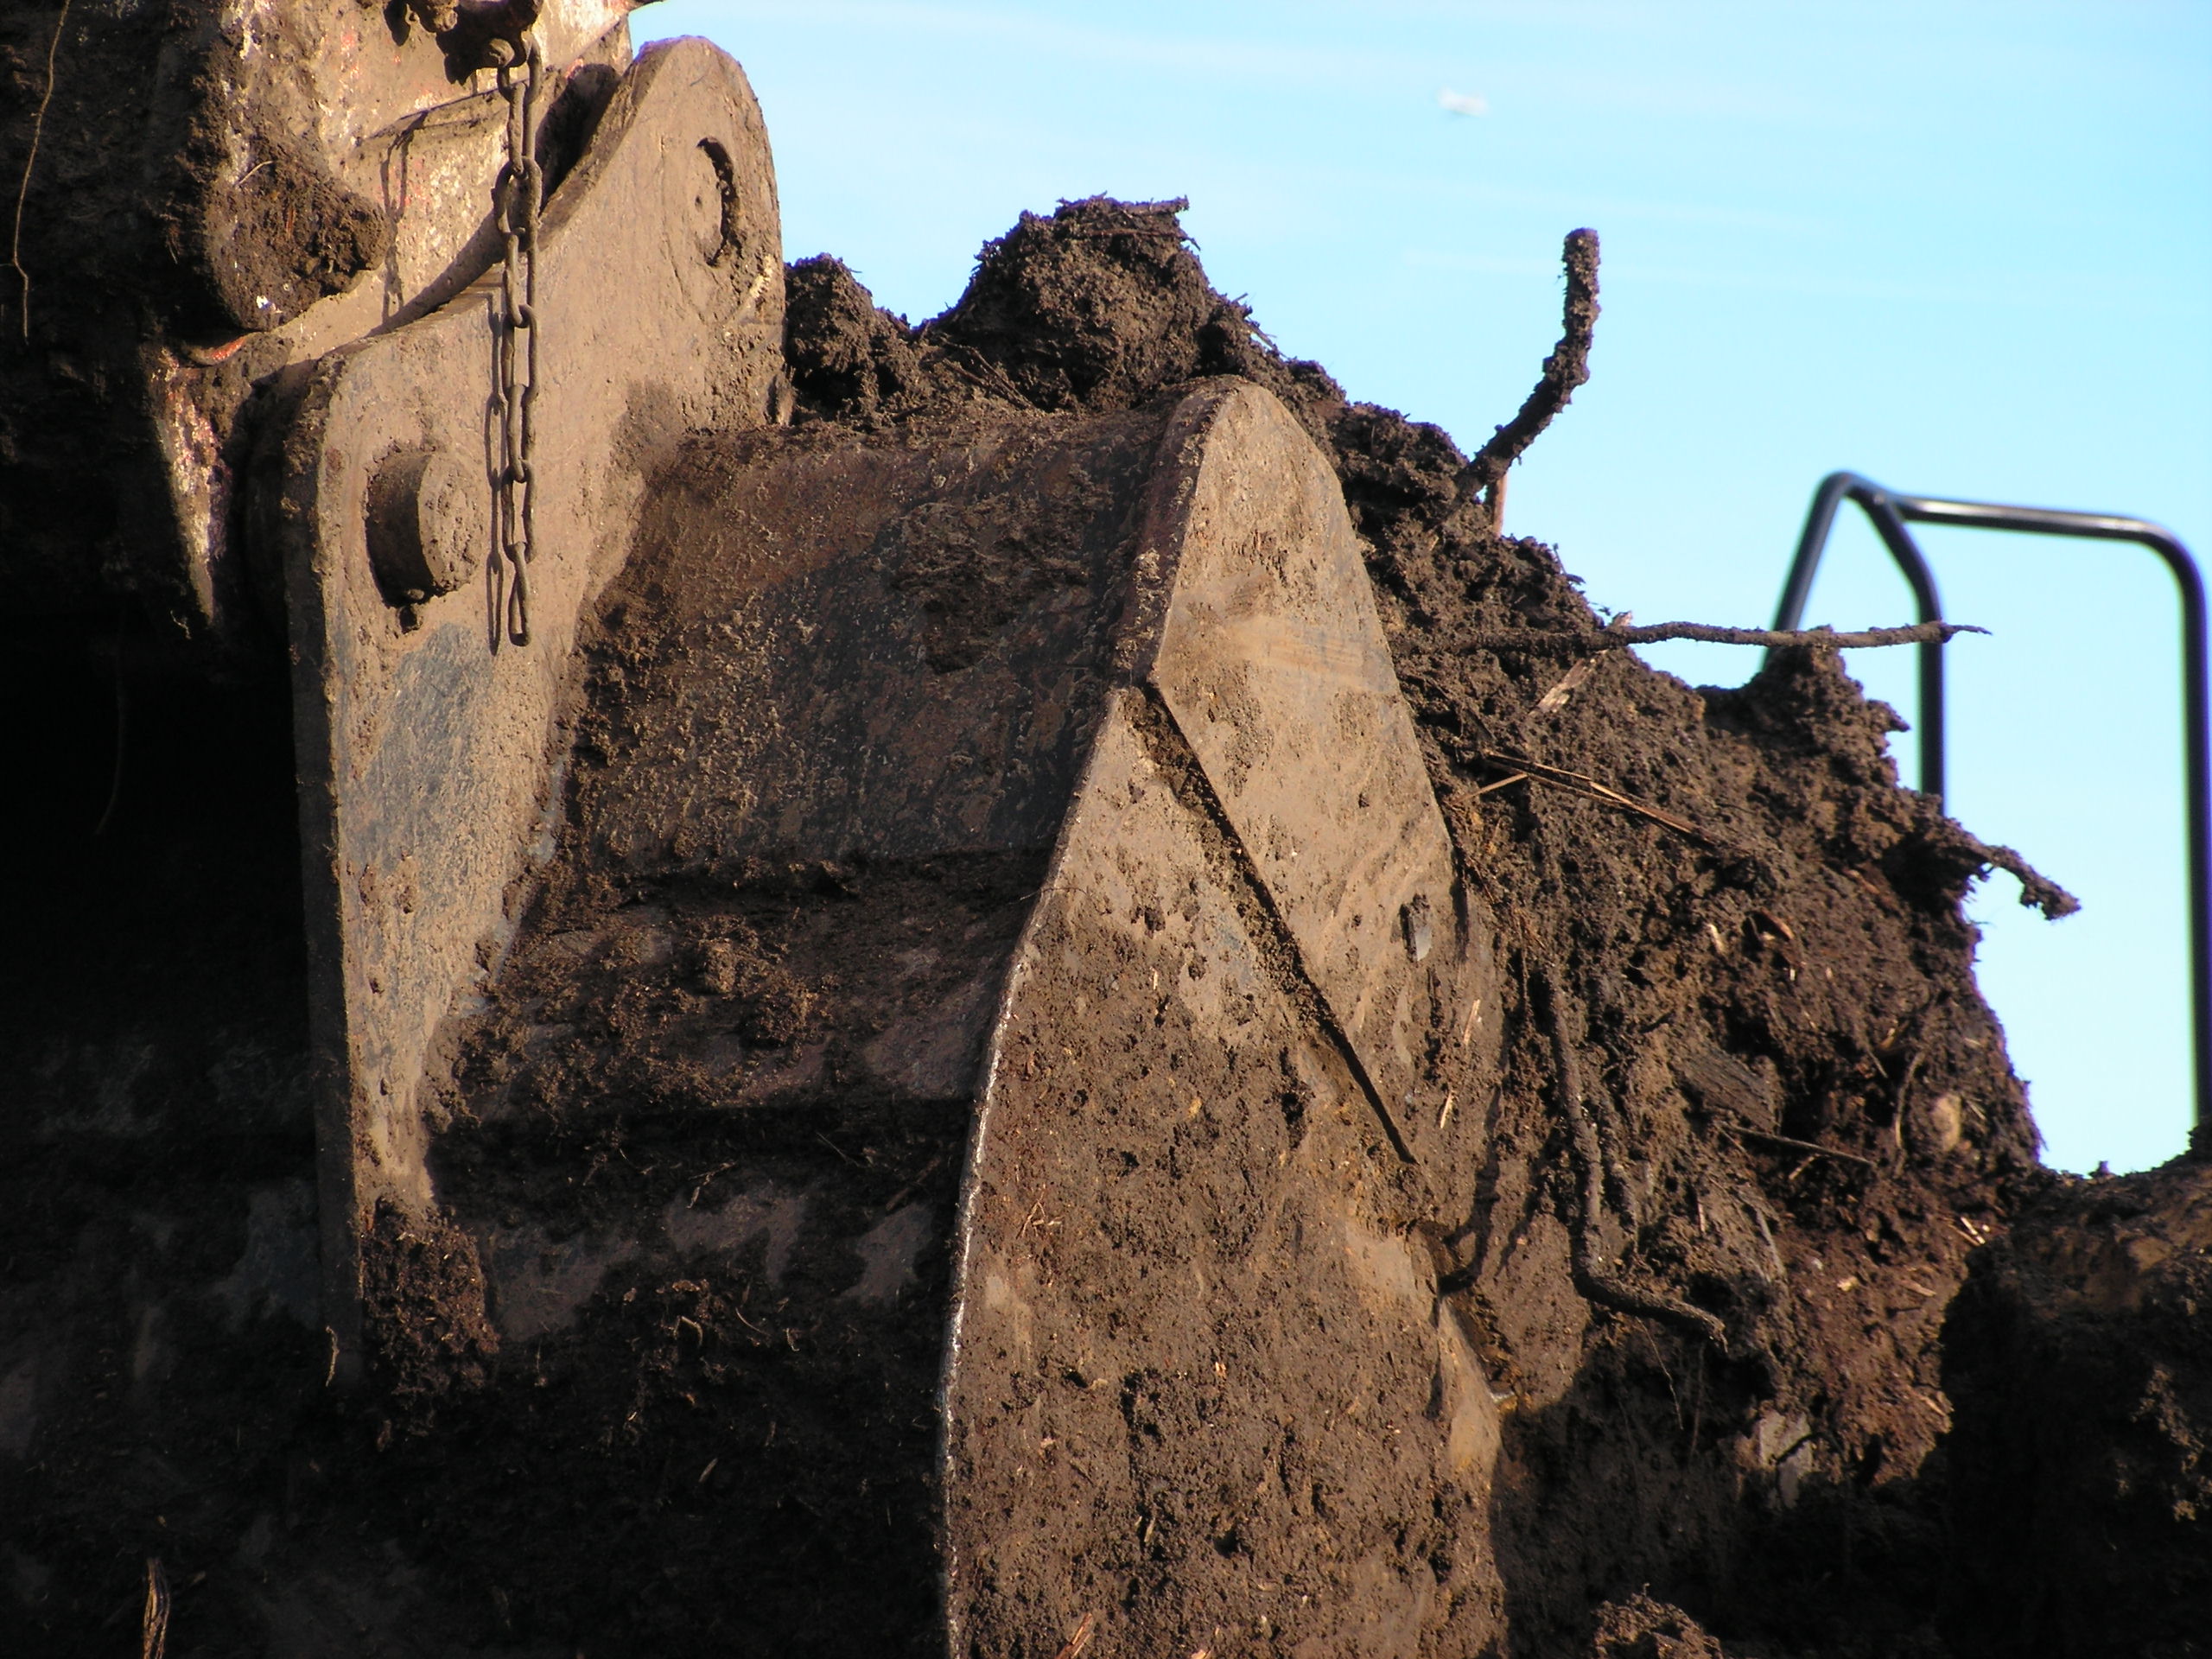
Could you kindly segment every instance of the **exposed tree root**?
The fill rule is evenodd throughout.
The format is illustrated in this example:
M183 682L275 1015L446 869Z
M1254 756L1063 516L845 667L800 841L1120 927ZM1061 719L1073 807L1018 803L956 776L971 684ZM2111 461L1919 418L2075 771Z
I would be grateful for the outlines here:
M1599 313L1598 275L1600 246L1596 231L1584 227L1567 233L1563 248L1567 287L1561 340L1544 364L1540 379L1514 417L1501 427L1460 472L1457 485L1462 499L1481 495L1491 529L1496 530L1502 509L1503 478L1509 469L1589 378L1588 361L1595 321Z

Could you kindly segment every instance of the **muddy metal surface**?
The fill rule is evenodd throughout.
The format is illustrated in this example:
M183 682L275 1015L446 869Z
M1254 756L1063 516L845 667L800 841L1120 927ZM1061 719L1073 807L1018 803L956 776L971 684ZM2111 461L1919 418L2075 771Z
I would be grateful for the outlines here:
M1217 379L1157 409L1102 417L1022 416L938 428L926 444L770 440L686 459L610 609L577 750L570 835L489 1024L474 1033L434 1162L503 1344L526 1338L541 1376L620 1369L590 1311L678 1272L707 1301L683 1328L717 1345L753 1319L773 1411L733 1377L696 1408L709 1446L764 1435L809 1452L804 1490L734 1476L713 1513L789 1601L746 1616L764 1644L1051 1651L1088 1615L1116 1640L1156 1643L1264 1617L1282 1637L1401 1647L1453 1621L1427 1568L1408 1575L1397 1534L1421 1526L1440 1560L1481 1563L1472 1499L1497 1446L1496 1412L1459 1324L1437 1313L1426 1243L1404 1236L1408 1218L1465 1205L1476 1127L1450 1109L1495 1052L1488 918L1469 917L1332 471L1274 398L1242 381ZM875 1598L853 1603L815 1529L874 1538Z
M237 484L250 459L253 412L276 372L442 306L491 265L498 248L485 182L497 167L505 121L488 69L455 69L405 5L169 0L161 5L22 0L0 11L0 175L9 180L10 243L0 355L0 586L19 614L127 608L158 618L211 656L251 652L283 632L283 601L241 535ZM631 54L622 0L546 0L541 29L554 68L541 155L556 185L577 158Z
M656 486L663 504L587 632L558 848L486 1005L443 1037L429 1157L442 1215L376 1221L370 1386L334 1391L316 1313L300 940L287 926L289 759L248 696L175 717L235 730L232 777L133 760L109 820L116 683L161 699L155 664L9 657L22 696L60 695L29 750L51 809L10 821L11 866L33 873L0 1027L18 1098L0 1169L0 1644L29 1654L129 1651L158 1560L177 1653L942 1652L941 1574L951 1565L965 1652L1160 1651L1168 1630L1215 1652L1810 1655L2196 1652L2203 1541L2201 1182L2190 1172L2069 1184L2038 1169L2024 1099L1970 975L1975 844L1897 782L1881 745L1892 718L1819 654L1786 654L1742 690L1696 690L1614 652L1548 709L1565 661L1465 644L1486 629L1595 626L1550 548L1491 532L1452 486L1462 458L1441 431L1344 401L1318 367L1280 360L1205 282L1166 207L1081 202L992 244L961 304L920 331L880 313L831 260L789 271L790 429L695 441ZM1266 923L1226 893L1221 793L1113 649L1159 438L1202 378L1264 385L1334 469L1468 906L1490 917L1496 1051L1406 1165ZM999 1422L1033 1431L1034 1460L993 1458L948 1508L943 1457L967 1454L935 1415L963 1174L1000 1127L1028 1122L974 1208L1001 1230L964 1268ZM1151 825L1160 867L1206 875L1188 907L1052 853L1078 769ZM1726 1340L1606 1305L1589 1264L1721 1322ZM1009 963L1046 944L1076 964L1059 1004L1008 1004ZM1554 1033L1571 1054L1602 1163L1590 1209ZM1538 779L1520 760L1601 781L1696 832ZM768 645L817 613L870 619L810 656ZM985 1026L1012 1013L996 1053L1003 1117L976 1123ZM817 763L923 741L946 740L930 766ZM1122 985L1157 975L1176 991L1131 1028ZM1166 1097L1171 1120L1116 1122L1128 1103ZM749 499L772 479L778 548ZM857 823L934 826L866 845ZM93 1337L56 1346L57 1308Z

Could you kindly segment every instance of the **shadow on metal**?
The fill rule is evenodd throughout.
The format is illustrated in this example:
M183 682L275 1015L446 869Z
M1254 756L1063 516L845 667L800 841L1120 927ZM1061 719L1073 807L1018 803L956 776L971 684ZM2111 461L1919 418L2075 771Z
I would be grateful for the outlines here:
M1815 492L1772 625L1778 630L1798 629L1839 506L1847 499L1860 505L1912 590L1920 622L1942 620L1933 572L1907 525L1918 523L2138 543L2155 552L2175 577L2181 601L2189 889L2194 1118L2190 1154L2212 1160L2212 743L2208 742L2207 607L2203 582L2194 558L2174 533L2154 523L2130 517L1914 496L1891 492L1854 473L1835 472L1824 478ZM1930 643L1919 647L1920 790L1940 799L1944 791L1946 749L1943 645Z

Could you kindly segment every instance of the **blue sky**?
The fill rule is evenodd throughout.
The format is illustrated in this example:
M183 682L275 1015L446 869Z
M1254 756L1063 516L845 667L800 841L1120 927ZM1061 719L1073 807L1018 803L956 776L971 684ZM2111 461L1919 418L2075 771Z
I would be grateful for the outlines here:
M1596 601L1654 620L1764 623L1809 493L1822 473L1847 466L1901 489L2150 516L2212 555L2212 3L888 3L668 0L636 16L639 37L704 33L747 65L777 149L788 257L837 252L888 305L919 320L957 298L981 242L1063 198L1183 196L1209 272L1290 353L1321 359L1353 394L1442 424L1470 448L1516 407L1557 330L1560 237L1587 223L1604 238L1604 306L1589 385L1511 480L1509 526L1553 541ZM2085 899L2083 913L2052 925L2018 908L2011 878L1994 877L1973 906L1986 930L1980 967L2056 1165L2137 1168L2179 1150L2189 1117L2177 653L2171 583L2141 550L1947 531L1927 537L1949 614L1996 631L1952 646L1952 810L1977 835L2013 845ZM1810 619L1849 626L1910 620L1908 596L1855 520L1839 531ZM1748 653L1681 645L1649 657L1695 683L1736 683L1754 667ZM1910 714L1910 653L1858 653L1853 671Z

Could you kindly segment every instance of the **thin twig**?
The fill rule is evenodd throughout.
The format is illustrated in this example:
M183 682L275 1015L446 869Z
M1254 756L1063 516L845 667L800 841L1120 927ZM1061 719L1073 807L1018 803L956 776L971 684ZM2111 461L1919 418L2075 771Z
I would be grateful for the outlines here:
M1875 1160L1861 1154L1821 1144L1758 1130L1732 1123L1725 1126L1727 1132L1738 1137L1815 1155L1823 1156L1859 1164L1874 1171L1881 1167Z
M945 1154L940 1150L916 1177L896 1192L880 1206L882 1212L888 1214L896 1210L925 1184L943 1166Z
M932 340L927 345L951 359L949 366L991 395L1009 397L1026 407L1035 408L1034 402L1015 385L1003 369L975 347L963 342L948 342ZM961 359L971 359L979 367L971 367Z
M1058 1652L1054 1659L1077 1659L1090 1643L1096 1627L1096 1615L1095 1611L1086 1611L1073 1634Z
M1718 845L1712 837L1695 825L1624 794L1586 775L1503 752L1485 752L1479 757L1486 763L1504 771L1525 773L1530 779L1586 796L1642 817L1707 845Z
M1562 246L1567 280L1561 339L1545 363L1539 381L1512 420L1500 427L1458 475L1460 499L1483 494L1493 530L1502 514L1503 495L1498 486L1508 470L1589 378L1588 359L1595 322L1600 312L1598 299L1599 238L1596 231L1582 227L1568 233Z
M1894 1141L1902 1153L1904 1138L1904 1124L1910 1093L1926 1054L1924 1046L1916 1046L1894 1092L1892 1125Z
M1573 664L1559 680L1539 698L1531 713L1538 715L1548 714L1565 705L1573 694L1588 678L1599 659L1592 654Z
M1567 1033L1564 997L1548 973L1540 969L1534 980L1549 1028L1562 1115L1566 1118L1581 1177L1581 1199L1578 1222L1573 1231L1572 1271L1576 1287L1587 1300L1618 1312L1656 1319L1708 1342L1726 1354L1727 1328L1718 1316L1669 1296L1633 1287L1619 1276L1614 1265L1600 1259L1595 1232L1603 1211L1604 1150L1584 1099L1573 1046Z
M164 1659L171 1612L170 1591L160 1557L149 1557L146 1562L146 1586L142 1614L142 1659Z
M1770 648L1803 647L1837 650L1944 643L1959 632L1987 633L1986 628L1945 621L1840 632L1828 629L1770 630L1677 622L1597 630L1516 629L1491 630L1462 636L1459 643L1466 648L1570 655L1592 654L1638 645L1679 640Z
M71 1L62 0L48 54L45 87L32 124L29 147L16 205L10 262L19 279L22 337L27 344L29 340L29 308L31 278L20 259L22 230L29 185L42 133L43 122L54 90L58 53Z

